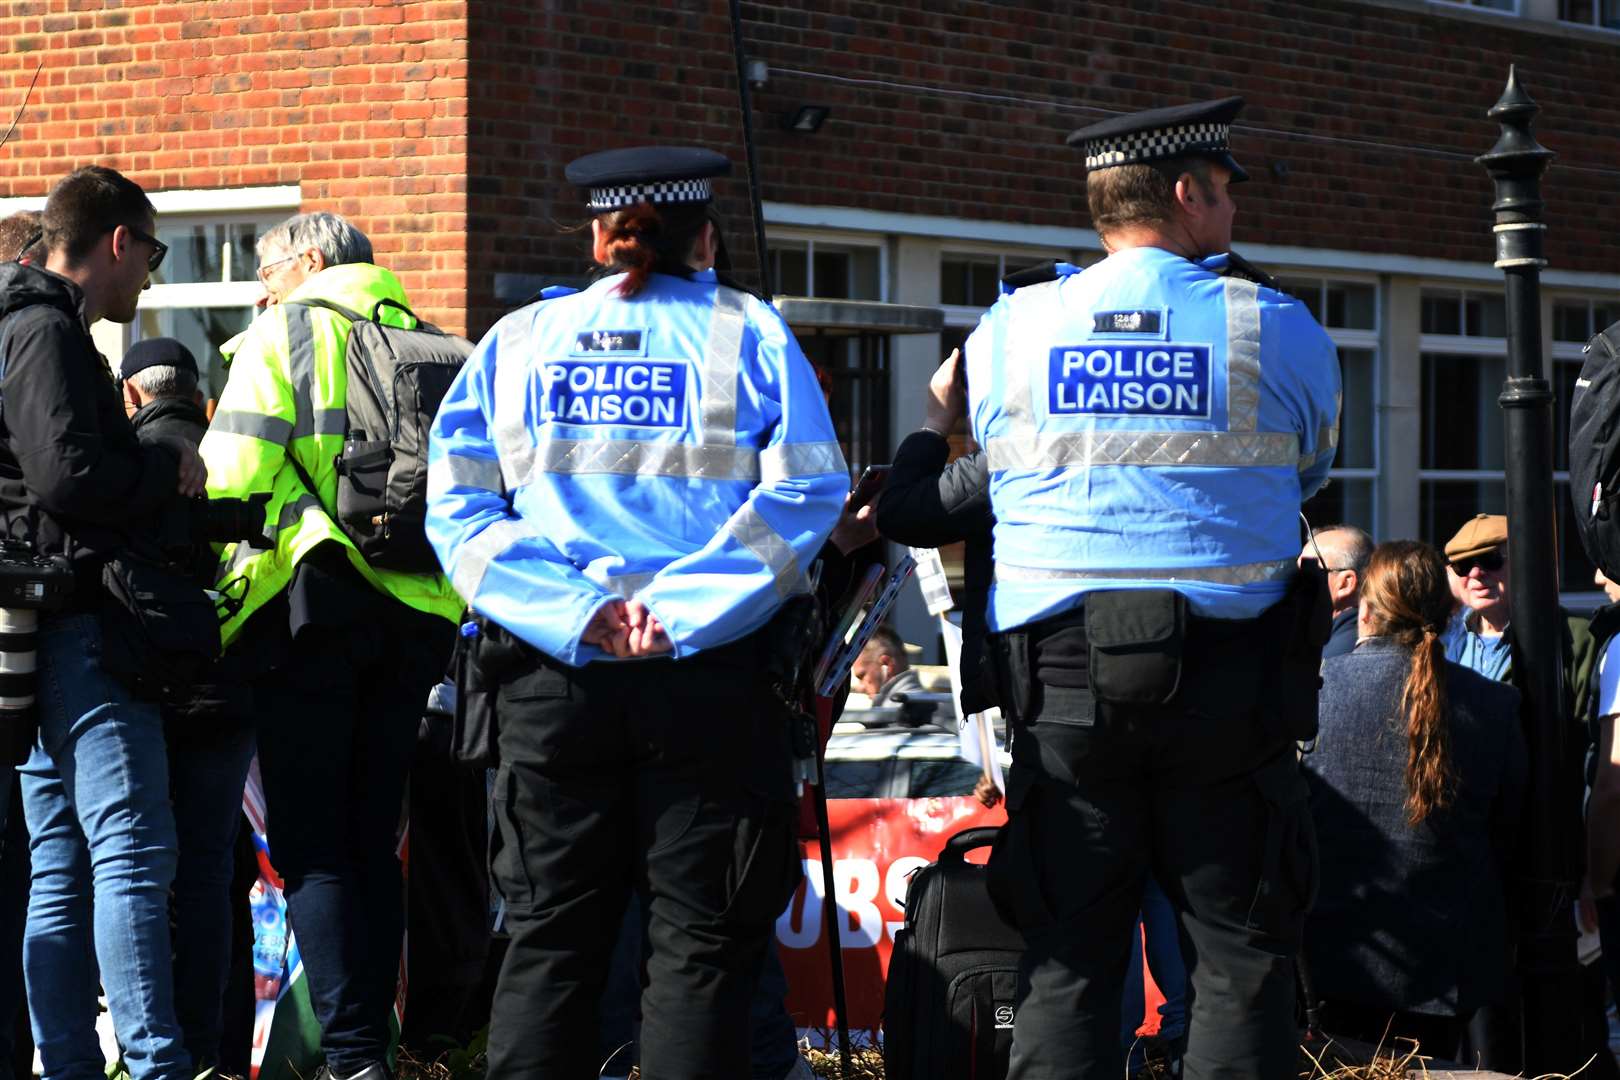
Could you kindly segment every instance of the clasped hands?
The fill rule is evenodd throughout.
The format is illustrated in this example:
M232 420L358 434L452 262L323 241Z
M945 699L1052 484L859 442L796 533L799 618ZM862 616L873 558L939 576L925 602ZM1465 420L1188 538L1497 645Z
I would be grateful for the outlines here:
M597 646L617 658L639 658L671 652L673 647L662 624L640 600L616 600L600 606L580 637L584 643Z

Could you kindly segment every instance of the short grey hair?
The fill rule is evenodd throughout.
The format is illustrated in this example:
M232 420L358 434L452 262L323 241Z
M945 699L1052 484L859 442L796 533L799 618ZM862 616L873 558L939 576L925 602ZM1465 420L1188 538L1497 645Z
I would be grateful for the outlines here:
M1350 569L1363 576L1375 546L1373 539L1366 531L1356 526L1347 524L1335 524L1316 530L1315 537L1324 554L1332 565L1323 569Z
M327 266L355 263L369 263L373 261L373 251L371 243L365 234L341 216L331 212L315 212L295 215L271 227L258 237L256 249L262 263L267 254L292 255L314 248L321 252Z
M154 365L136 372L128 378L145 396L153 398L190 398L197 390L199 383L199 374L168 365Z

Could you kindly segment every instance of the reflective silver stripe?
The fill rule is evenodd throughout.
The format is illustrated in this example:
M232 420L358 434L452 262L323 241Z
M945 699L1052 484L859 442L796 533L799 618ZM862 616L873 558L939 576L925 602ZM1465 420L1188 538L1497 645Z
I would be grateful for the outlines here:
M222 582L237 572L248 562L257 556L263 554L268 554L267 550L252 548L245 543L238 542L234 545L231 555L221 563L215 578L216 582Z
M504 494L505 490L500 464L497 460L448 453L430 466L430 483L436 490L443 491L452 486L470 488Z
M1227 382L1228 430L1234 432L1257 431L1261 374L1261 322L1256 283L1236 277L1226 277L1224 281L1227 322Z
M991 439L986 448L991 471L1026 470L1124 465L1156 467L1296 467L1300 454L1299 439L1294 433L1092 431L1053 433Z
M603 588L620 596L625 599L629 599L653 580L656 575L655 571L642 573L621 575L610 575L600 583Z
M739 508L727 522L726 527L731 536L748 549L773 573L775 589L779 596L788 596L796 589L802 577L794 550L759 514L751 502Z
M1008 326L1009 319L1003 318L997 322L997 339L992 342L1003 382L1001 408L1006 430L1010 436L1033 434L1035 426L1031 372L1032 365L1020 362L1021 358L1008 348L1007 339L1012 332ZM1047 283L1020 290L1027 300L1034 290L1053 287Z
M310 308L303 305L291 304L282 306L286 313L289 354L289 374L295 410L294 437L305 437L317 434L343 434L345 427L339 426L334 433L330 429L331 417L317 417L313 403L316 377L313 328ZM321 410L327 414L333 410Z
M662 443L634 440L581 440L551 439L528 451L528 471L517 478L516 487L532 483L539 473L584 474L597 473L757 482L760 474L759 456L755 451L742 447ZM503 458L503 473L509 465Z
M811 443L779 444L765 449L759 453L760 480L767 483L787 478L822 475L832 473L847 473L848 469L837 442L817 442Z
M333 435L341 437L347 433L347 414L345 409L307 409L302 405L305 399L300 398L299 409L292 433L294 438L316 435Z
M312 508L321 509L321 503L316 496L306 493L292 502L284 504L280 512L277 523L277 530L284 529L295 526L300 522L305 511Z
M1057 580L1182 581L1236 585L1248 585L1285 579L1296 569L1296 560L1291 558L1226 567L1208 567L1169 569L1146 568L1142 569L1074 570L1017 566L996 561L995 577L998 582L1027 582Z
M745 324L743 292L724 286L717 286L712 310L702 375L702 438L706 444L720 446L735 445L735 435L740 354Z
M494 411L491 434L502 472L505 490L514 490L528 482L534 467L535 445L523 417L530 371L528 343L514 326L514 320L508 319L497 324L497 339L495 345L495 369L492 392Z
M282 418L237 410L216 412L209 426L210 430L247 436L284 446L293 434L294 424Z
M461 546L456 555L454 569L451 577L454 588L465 601L472 603L492 562L518 542L533 537L535 532L519 518L505 518L492 524Z

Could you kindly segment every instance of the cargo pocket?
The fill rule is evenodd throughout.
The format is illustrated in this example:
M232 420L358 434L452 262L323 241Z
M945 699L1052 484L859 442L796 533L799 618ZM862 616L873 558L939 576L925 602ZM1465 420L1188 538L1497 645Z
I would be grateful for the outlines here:
M1301 931L1305 915L1314 902L1318 883L1318 851L1308 804L1308 789L1292 751L1261 768L1253 777L1265 807L1266 827L1261 867L1246 924L1250 928L1289 938L1296 937Z
M516 779L508 766L503 764L497 770L493 786L491 806L495 826L489 840L489 872L499 894L510 907L527 910L532 906L534 895L533 881L524 857L523 830L515 807Z
M757 927L774 923L795 893L803 871L795 841L791 808L785 804L766 803L757 822L740 821L734 833L733 857L724 918L733 925Z
M1036 818L1039 808L1033 777L1028 770L1016 767L1007 776L1006 804L1009 822L1000 829L992 846L987 866L986 885L992 903L1003 920L1022 933L1052 923L1053 915L1040 891L1040 877L1034 856Z

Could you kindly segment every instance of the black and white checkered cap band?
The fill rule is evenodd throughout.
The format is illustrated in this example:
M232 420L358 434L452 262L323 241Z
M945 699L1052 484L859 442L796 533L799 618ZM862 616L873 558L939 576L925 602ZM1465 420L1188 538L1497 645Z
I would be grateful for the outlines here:
M708 179L690 179L686 180L664 181L647 184L590 188L589 209L599 212L613 210L642 203L705 203L711 200L711 185Z
M1094 169L1152 161L1195 152L1224 152L1228 150L1229 125L1220 123L1200 123L1136 132L1111 138L1086 141L1086 169Z

